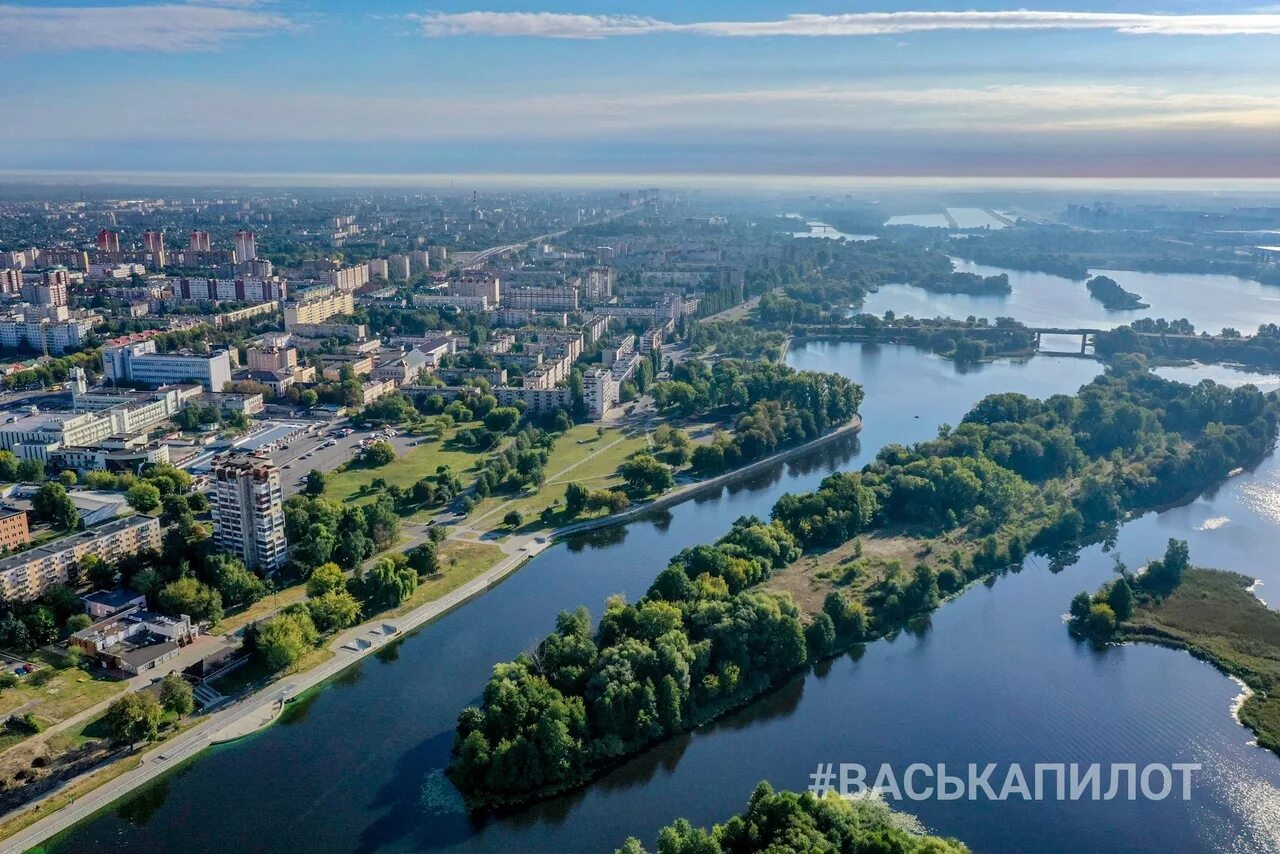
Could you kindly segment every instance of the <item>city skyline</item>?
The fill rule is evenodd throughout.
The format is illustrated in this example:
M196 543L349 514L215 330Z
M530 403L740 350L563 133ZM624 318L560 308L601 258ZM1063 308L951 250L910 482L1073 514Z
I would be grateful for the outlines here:
M961 12L936 2L816 3L800 11L777 2L657 4L631 8L585 2L531 5L449 2L431 6L376 0L355 9L331 1L199 0L188 3L0 3L10 80L33 103L59 104L58 120L18 123L0 146L0 170L85 172L472 173L570 174L1159 178L1275 178L1280 125L1271 57L1280 36L1280 11L1248 4L1096 2L1068 11L1045 4L971 3Z

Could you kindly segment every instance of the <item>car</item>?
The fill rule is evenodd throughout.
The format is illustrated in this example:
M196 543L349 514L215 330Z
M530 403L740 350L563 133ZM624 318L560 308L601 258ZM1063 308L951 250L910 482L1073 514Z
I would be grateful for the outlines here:
M292 466L291 464L287 464L282 467L286 470L292 468Z

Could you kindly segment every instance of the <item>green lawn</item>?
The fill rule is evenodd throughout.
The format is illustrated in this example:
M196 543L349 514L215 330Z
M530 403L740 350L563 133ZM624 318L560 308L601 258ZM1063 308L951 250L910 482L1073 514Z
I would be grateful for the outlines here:
M210 630L210 634L226 634L234 632L250 623L265 618L278 610L305 599L305 585L297 584L267 596L262 599L235 613L226 616Z
M373 468L354 463L345 471L330 475L323 495L332 501L359 504L373 502L379 493L373 491L364 492L375 478L384 478L388 484L407 489L424 477L435 474L440 465L449 465L467 486L474 480L475 472L470 469L489 452L477 453L453 445L451 441L455 432L451 430L445 434L443 441L432 441L414 447L387 465Z
M67 667L61 658L39 651L24 659L44 664L39 670L21 679L16 687L0 690L0 717L16 712L33 714L45 729L125 690L126 682L107 676L99 669L91 673L77 668Z
M620 464L634 453L648 447L644 435L629 436L617 428L606 428L604 436L597 436L596 425L578 425L558 438L545 469L547 482L534 493L514 497L509 495L491 496L478 504L470 517L481 522L480 527L492 529L501 526L501 517L511 509L517 509L527 518L534 522L543 509L563 500L568 483L578 481L594 490L615 487L622 482L616 473ZM485 518L500 509L492 518Z
M409 598L390 615L399 616L425 604L440 598L472 580L499 562L503 557L503 551L493 544L468 542L456 540L446 540L438 547L442 569L440 573L421 582Z

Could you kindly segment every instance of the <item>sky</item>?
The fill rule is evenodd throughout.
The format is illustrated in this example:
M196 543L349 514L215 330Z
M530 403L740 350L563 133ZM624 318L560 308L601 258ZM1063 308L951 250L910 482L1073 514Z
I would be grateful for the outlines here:
M0 170L102 172L754 175L1007 178L1280 178L1280 6L1234 0L1035 0L944 2L937 0L813 0L805 5L757 0L610 0L435 0L164 0L0 0L0 57L10 118L0 136Z

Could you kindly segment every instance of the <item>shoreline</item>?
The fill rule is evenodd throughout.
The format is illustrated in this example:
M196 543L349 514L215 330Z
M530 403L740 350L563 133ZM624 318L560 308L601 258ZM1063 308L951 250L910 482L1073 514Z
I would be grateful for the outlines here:
M619 513L545 532L531 533L528 550L509 555L468 583L401 616L377 615L332 637L325 647L334 651L334 657L315 668L295 674L285 674L255 692L227 706L190 728L178 743L162 743L135 755L141 758L139 765L94 789L84 797L47 813L9 838L0 841L0 854L24 851L82 821L179 764L194 759L207 748L220 743L230 743L265 730L279 718L275 714L264 724L220 741L217 736L274 702L282 691L294 698L320 687L353 664L466 603L506 579L527 562L563 538L629 523L649 512L671 507L841 438L861 431L863 423L859 414L850 421L812 440L715 477L681 486L654 500ZM0 817L0 823L40 809L45 802L90 776L86 774L70 779L41 797ZM354 651L343 646L386 626L395 630L368 646Z

